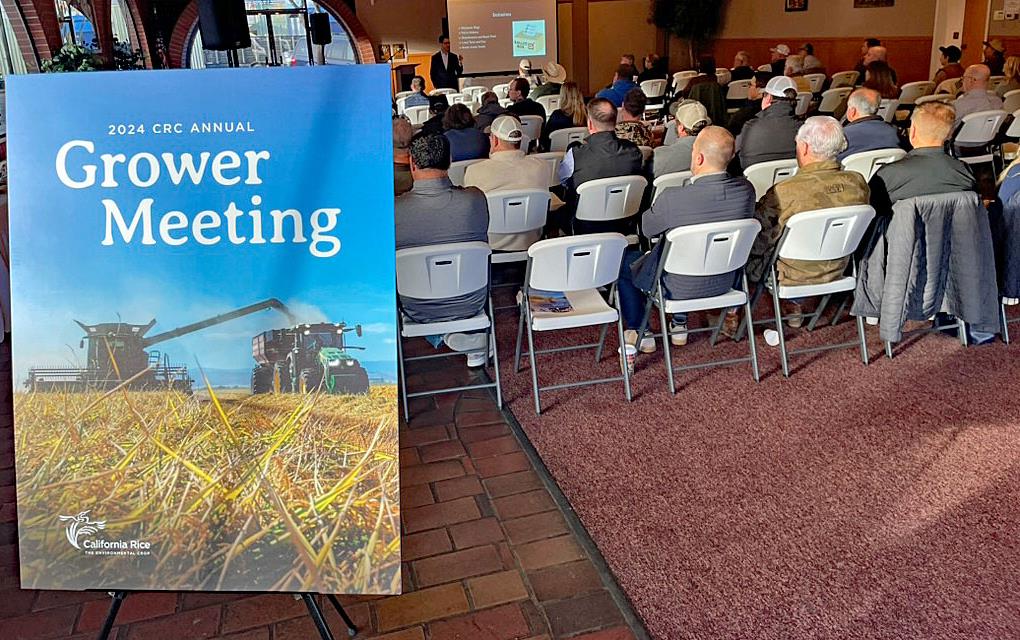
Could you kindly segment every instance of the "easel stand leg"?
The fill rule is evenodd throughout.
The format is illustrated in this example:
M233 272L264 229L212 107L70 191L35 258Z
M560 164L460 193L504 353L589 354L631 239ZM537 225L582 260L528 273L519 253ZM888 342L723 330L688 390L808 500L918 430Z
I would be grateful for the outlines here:
M342 619L347 627L349 636L352 637L357 636L358 630L354 623L339 602L335 595L331 594L327 594L327 597Z
M308 593L304 593L300 595L304 602L315 625L322 639L323 640L334 640L321 610L313 595Z
M119 591L115 592L111 592L112 600L109 610L103 625L97 637L97 640L108 640L117 615L122 604L127 595L127 591Z

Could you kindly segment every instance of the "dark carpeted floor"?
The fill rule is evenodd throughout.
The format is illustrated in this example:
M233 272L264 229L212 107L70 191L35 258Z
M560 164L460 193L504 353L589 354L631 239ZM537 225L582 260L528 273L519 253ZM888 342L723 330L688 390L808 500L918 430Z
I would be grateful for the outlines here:
M884 357L876 328L868 328L872 365L864 367L855 349L795 357L791 379L782 378L777 350L758 338L763 381L755 385L746 364L680 374L677 396L667 393L662 352L638 357L634 403L624 401L622 384L548 392L542 417L535 416L528 369L511 373L516 312L499 314L504 392L511 408L601 550L655 639L886 638L890 639L1019 638L1020 629L1020 344L962 348L953 337L929 335L906 340L891 362ZM541 357L539 370L544 384L618 372L614 337L609 356L596 368L592 351ZM676 361L746 354L746 343L727 342L709 350L704 333L675 353ZM791 338L793 346L854 339L854 324L848 322ZM565 343L563 335L538 337L540 347ZM572 338L592 338L594 330Z

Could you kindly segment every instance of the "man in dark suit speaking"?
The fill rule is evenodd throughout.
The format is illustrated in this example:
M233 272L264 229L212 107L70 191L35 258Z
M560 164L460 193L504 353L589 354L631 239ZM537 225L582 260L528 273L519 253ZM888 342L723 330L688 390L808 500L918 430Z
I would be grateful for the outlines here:
M441 49L431 57L430 79L435 89L449 88L459 91L459 80L463 72L463 57L452 53L449 36L443 35L439 38Z

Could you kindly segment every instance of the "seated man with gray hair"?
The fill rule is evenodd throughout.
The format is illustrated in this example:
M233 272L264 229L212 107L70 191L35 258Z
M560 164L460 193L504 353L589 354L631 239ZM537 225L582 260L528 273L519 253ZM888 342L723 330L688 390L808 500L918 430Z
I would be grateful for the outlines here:
M895 128L884 120L878 113L881 103L881 95L873 89L861 88L851 93L848 99L846 117L849 123L844 126L844 132L847 142L847 149L837 157L841 162L848 156L861 152L899 147L899 138Z
M863 177L857 172L842 170L836 158L847 146L842 126L834 118L827 116L816 116L807 119L796 134L796 154L799 170L796 175L771 187L758 204L756 214L762 224L762 230L756 241L749 264L749 277L760 278L768 267L766 262L775 248L788 220L803 212L852 205L865 205L869 203L869 188ZM823 284L843 277L849 258L821 261L781 260L778 264L779 283L787 285ZM783 316L794 315L788 322L791 327L800 327L802 310L796 300L784 303Z
M425 93L425 79L421 76L414 76L410 85L410 89L413 93L404 100L405 108L417 106L430 106L429 98Z

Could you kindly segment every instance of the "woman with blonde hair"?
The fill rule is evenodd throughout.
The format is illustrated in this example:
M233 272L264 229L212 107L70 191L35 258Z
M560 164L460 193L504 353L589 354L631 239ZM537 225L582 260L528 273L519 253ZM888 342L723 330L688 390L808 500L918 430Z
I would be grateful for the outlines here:
M1004 65L1004 72L1005 80L996 88L996 92L999 97L1003 98L1007 92L1020 89L1020 56L1009 56Z
M568 128L585 126L587 122L587 114L583 96L576 82L565 82L561 87L559 95L560 101L559 106L548 118L541 137L541 147L548 150L550 142L549 137L553 131Z

